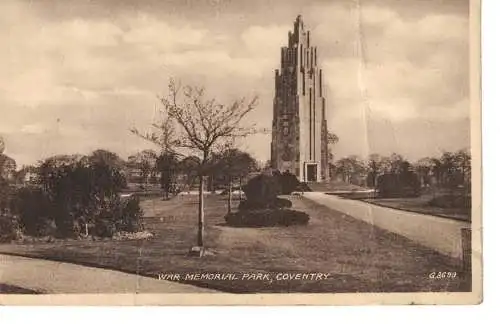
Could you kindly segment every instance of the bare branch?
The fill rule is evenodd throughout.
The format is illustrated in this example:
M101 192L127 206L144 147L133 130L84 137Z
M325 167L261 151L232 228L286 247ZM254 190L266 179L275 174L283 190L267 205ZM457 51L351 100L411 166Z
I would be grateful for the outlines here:
M134 134L161 147L164 151L173 153L182 148L197 152L203 157L202 163L206 162L214 151L218 151L227 147L227 143L239 137L243 137L257 133L254 125L245 128L240 122L257 106L257 96L248 102L243 97L227 105L217 102L215 98L209 99L205 97L205 91L204 87L186 86L171 79L169 83L167 95L159 98L162 105L164 114L162 122L152 124L154 131L147 133L141 133L135 128L130 131Z

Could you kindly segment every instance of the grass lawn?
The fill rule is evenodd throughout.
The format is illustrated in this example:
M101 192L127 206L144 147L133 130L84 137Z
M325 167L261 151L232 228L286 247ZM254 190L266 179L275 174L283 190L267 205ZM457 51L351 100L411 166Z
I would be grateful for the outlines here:
M451 218L460 220L469 221L471 220L471 209L457 208L442 208L428 205L428 202L433 198L430 196L424 195L420 197L410 198L388 198L384 199L380 198L374 199L363 199L363 201L375 204L376 205L420 213L433 215Z
M376 205L413 212L450 218L467 221L471 221L471 208L443 208L435 206L432 206L428 203L436 196L431 193L425 193L418 197L390 198L376 198L374 193L353 192L353 193L334 194L345 198L350 199L361 200Z
M146 228L156 235L153 239L138 241L108 241L69 240L50 243L13 243L0 245L0 252L64 261L113 269L155 277L160 273L229 272L326 272L332 274L327 280L313 281L240 281L191 281L187 283L228 292L350 292L469 291L470 276L460 272L458 261L439 254L397 235L385 231L302 198L293 198L294 209L306 211L311 216L310 225L275 228L234 228L225 226L223 217L227 207L223 196L209 195L206 200L206 245L214 251L214 255L198 258L187 256L187 252L196 240L197 196L181 196L165 202L158 198L143 201ZM435 271L457 271L457 278L444 280L430 279L429 274Z

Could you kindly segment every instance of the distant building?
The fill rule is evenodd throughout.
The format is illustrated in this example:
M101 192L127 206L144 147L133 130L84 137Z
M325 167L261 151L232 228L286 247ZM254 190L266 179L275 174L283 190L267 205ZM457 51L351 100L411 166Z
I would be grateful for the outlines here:
M318 68L318 61L317 48L312 45L310 32L305 30L301 16L298 16L294 24L294 30L288 34L288 46L281 48L281 67L275 71L275 93L273 119L271 151L271 167L282 172L288 171L296 176L300 181L309 182L320 182L329 180L327 134L326 107L322 70Z

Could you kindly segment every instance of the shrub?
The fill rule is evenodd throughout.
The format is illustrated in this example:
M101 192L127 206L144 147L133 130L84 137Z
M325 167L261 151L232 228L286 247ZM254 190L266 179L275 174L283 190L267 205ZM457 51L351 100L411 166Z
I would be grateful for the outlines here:
M287 171L286 173L280 174L277 175L278 178L281 186L281 194L289 195L290 194L294 191L296 191L300 184L296 176L292 174Z
M310 187L309 187L307 183L303 182L300 182L297 186L295 190L297 191L304 192L310 192L312 191Z
M5 214L0 216L0 242L4 243L5 242L9 242L13 240L19 239L22 235L21 229L17 220L14 216Z
M140 198L133 196L124 200L121 204L122 204L120 212L119 227L119 231L128 232L137 232L142 230L143 226L142 222L143 212L140 206Z
M119 193L126 185L125 177L116 165L97 159L91 159L84 157L55 157L46 160L39 168L41 183L53 206L53 213L58 235L62 237L71 237L81 234L83 225L94 226L95 231L105 236L112 235L116 226L121 226L121 204L117 202ZM130 224L122 226L130 227Z
M245 200L241 201L238 208L241 210L245 210L266 209L273 209L288 208L292 207L292 203L290 200L282 198L276 198L275 200L266 204L263 203L258 201L251 201Z
M292 203L290 200L282 198L278 198L276 199L275 199L272 206L276 208L290 208L292 207Z
M225 216L226 223L229 225L239 227L259 227L282 226L301 225L305 225L309 222L309 217L306 213L299 211L287 209L262 209L258 210L249 210L239 211L236 213L232 213Z
M67 204L61 202L60 204L54 205L54 221L56 228L56 236L61 238L68 237L74 237L78 236L79 232L78 224L75 219L74 214L70 209L70 206L66 205Z
M94 217L95 220L93 226L92 224L90 233L95 236L102 237L112 237L119 232L127 232L129 233L142 231L143 227L142 220L143 212L140 206L140 201L138 197L132 196L133 197L121 200L117 198L106 202Z
M243 188L246 197L249 204L254 205L258 205L263 206L260 208L264 208L268 206L272 206L277 197L280 192L280 185L276 177L267 175L261 174L249 180L247 184Z
M6 180L0 175L0 216L9 214L9 208L10 202L12 199L12 188Z
M52 213L53 215L52 205L49 198L41 188L33 187L25 187L16 191L11 203L11 208L12 212L19 216L19 222L25 233L32 236L43 236L51 234L53 230L52 221Z
M392 173L380 175L377 179L377 190L379 197L389 198L392 197L415 197L420 195L420 183L417 175L413 172L406 172L400 174Z
M102 237L112 237L118 230L117 226L120 220L121 212L121 203L119 199L113 199L111 200L103 201L102 205L98 210L94 216L94 225L93 223L91 234L95 236Z
M92 231L91 232L92 235L99 237L105 237L110 238L112 237L118 232L116 226L112 220L112 219L104 217L102 217L97 219Z

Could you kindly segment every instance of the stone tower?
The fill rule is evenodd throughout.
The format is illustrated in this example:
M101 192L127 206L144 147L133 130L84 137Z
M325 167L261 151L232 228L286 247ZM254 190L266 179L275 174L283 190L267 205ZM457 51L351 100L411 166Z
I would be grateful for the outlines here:
M300 182L317 182L328 181L328 158L326 108L322 70L318 68L318 61L317 48L312 46L310 32L305 30L301 15L299 15L294 24L293 32L288 32L288 46L281 47L281 64L280 69L275 70L275 92L272 129L271 160L272 168L283 172L287 171L297 176Z

